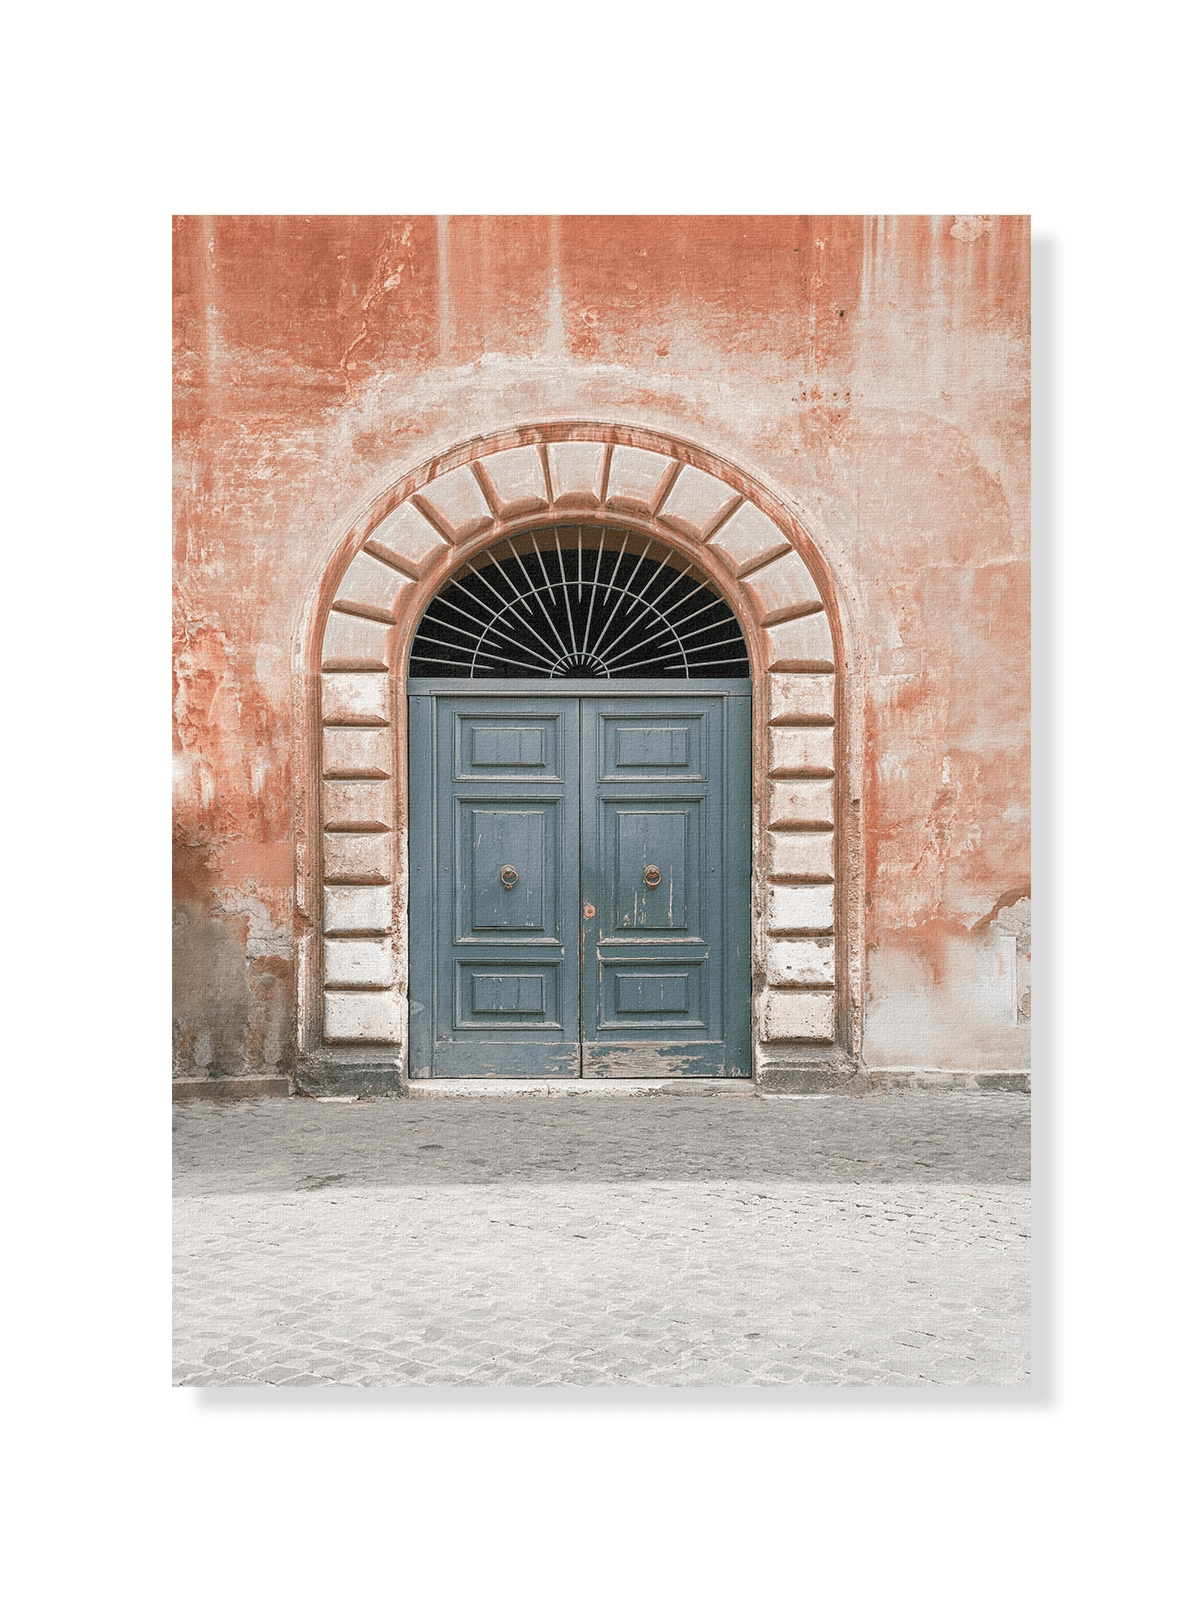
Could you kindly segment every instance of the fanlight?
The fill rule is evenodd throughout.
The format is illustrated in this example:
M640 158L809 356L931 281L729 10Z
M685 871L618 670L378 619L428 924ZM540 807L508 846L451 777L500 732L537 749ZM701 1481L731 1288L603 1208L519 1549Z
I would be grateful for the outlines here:
M422 619L411 652L411 677L507 678L746 677L750 670L741 629L730 607L686 557L644 534L572 524L506 539L476 555L433 597Z

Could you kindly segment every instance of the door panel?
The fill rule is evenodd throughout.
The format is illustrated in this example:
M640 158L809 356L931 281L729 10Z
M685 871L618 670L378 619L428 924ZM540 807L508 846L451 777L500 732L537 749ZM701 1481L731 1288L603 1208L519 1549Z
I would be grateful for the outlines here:
M562 779L564 752L562 743L564 735L557 715L541 718L501 714L481 715L458 710L453 719L455 756L454 775L456 779L478 777L488 780Z
M439 1076L577 1076L579 1071L578 706L576 701L529 696L510 708L483 697L459 695L426 699L431 712L412 715L413 828L412 1055L418 1071ZM429 1001L416 987L419 972L429 988ZM419 858L429 864L423 879L414 869ZM418 789L428 797L423 809L415 804Z
M654 696L581 701L581 876L584 901L597 905L597 917L583 924L582 1040L584 1076L739 1076L750 1071L748 1043L736 1034L748 1021L748 871L739 872L739 846L729 835L733 806L748 816L749 764L740 769L746 795L726 794L726 746L732 744L730 704L723 695Z
M549 963L536 966L530 963L503 964L468 960L456 960L457 983L456 988L455 1028L473 1030L501 1028L506 1029L537 1027L549 1031L561 1028L561 1006L559 996L562 975L561 964Z
M523 686L515 680L484 696L436 683L410 697L411 915L409 1070L412 1076L749 1076L749 699L745 682L717 693L627 684Z
M613 930L687 932L689 892L694 903L698 892L698 851L701 802L632 804L609 800L604 807L605 829L611 837L605 855L614 868L609 881L613 902L609 925Z
M458 809L458 871L456 875L459 897L458 938L464 940L505 937L525 940L532 935L556 936L552 927L547 935L548 914L556 906L559 851L557 847L559 806L555 801L523 806L481 806L470 800L461 800Z
M700 1029L704 1024L704 988L706 969L704 961L689 962L611 958L602 962L601 1004L596 1036L601 1039L615 1030L636 1030L641 1034L671 1032L677 1025Z
M603 757L601 775L605 780L616 781L642 776L667 779L703 779L705 775L704 717L681 712L658 718L620 713L603 716L601 721Z

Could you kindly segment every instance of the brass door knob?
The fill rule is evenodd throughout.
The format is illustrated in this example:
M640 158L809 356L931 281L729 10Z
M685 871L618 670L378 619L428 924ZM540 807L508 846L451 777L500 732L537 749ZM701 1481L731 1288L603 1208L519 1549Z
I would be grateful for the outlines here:
M643 875L646 886L652 888L658 886L661 882L661 873L659 868L654 865L647 865Z
M500 871L500 878L503 885L506 890L511 890L518 880L519 875L515 867L508 865L503 865Z

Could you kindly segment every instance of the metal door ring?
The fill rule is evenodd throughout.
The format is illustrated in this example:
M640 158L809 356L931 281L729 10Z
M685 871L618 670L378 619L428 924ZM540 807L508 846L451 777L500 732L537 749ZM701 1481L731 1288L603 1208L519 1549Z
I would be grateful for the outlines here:
M500 871L500 878L503 885L506 890L511 890L518 880L519 875L515 867L508 865L503 865Z
M652 888L658 886L661 882L661 873L658 867L654 865L649 865L645 867L644 876L644 882L647 886Z

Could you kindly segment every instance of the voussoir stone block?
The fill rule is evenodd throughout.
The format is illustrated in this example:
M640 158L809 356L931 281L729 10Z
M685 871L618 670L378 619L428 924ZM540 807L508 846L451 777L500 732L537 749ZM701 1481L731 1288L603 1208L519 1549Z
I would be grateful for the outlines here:
M323 774L327 777L390 777L392 765L392 740L390 728L325 728L323 736Z
M393 871L392 852L393 834L377 831L366 833L338 832L326 833L323 837L323 870L326 881L348 880L386 883L391 880Z
M757 506L745 501L712 538L710 544L737 576L763 560L773 553L780 557L791 550L790 542L779 528Z
M816 933L831 932L833 928L833 885L793 885L771 884L768 888L768 925L772 932L803 932Z
M796 720L817 718L833 720L835 713L836 680L832 673L795 673L775 672L767 675L768 701L768 719L773 724Z
M769 877L784 877L832 881L834 874L834 833L830 831L823 832L767 831L767 869Z
M393 954L391 941L385 938L325 940L324 945L325 983L356 985L372 988L387 988L393 983Z
M705 540L713 528L719 525L739 496L730 485L690 465L684 465L658 514L662 524L699 541Z
M394 797L391 783L377 780L326 780L323 785L323 818L326 828L373 831L391 828L394 815Z
M422 575L447 548L447 541L415 505L405 502L388 516L372 533L368 543L379 546L415 575Z
M761 625L765 626L818 609L823 604L811 574L800 556L793 550L775 559L743 580L743 587L751 597Z
M766 628L770 669L797 672L832 672L834 668L833 646L827 615L822 611Z
M427 515L431 514L440 529L457 544L493 526L493 517L478 481L469 466L464 466L430 482L413 500Z
M583 442L563 442L547 445L547 455L555 507L566 509L594 509L599 507L606 447L602 444Z
M390 886L327 886L324 890L324 928L326 932L384 933L390 931L392 920L392 891Z
M674 459L634 447L616 446L613 450L609 473L606 503L613 510L649 515L653 514L661 497L666 477L676 466Z
M833 777L835 769L834 730L828 727L794 726L770 728L770 770L772 774L804 774L811 777Z
M545 508L548 504L545 477L540 456L535 446L527 446L497 453L482 459L477 465L486 475L503 518L526 515Z
M834 819L833 781L820 779L782 779L771 781L768 787L768 826L827 825L832 826Z
M384 623L331 610L327 621L323 641L322 661L324 666L336 664L387 669L390 663L393 634L390 626Z
M413 584L413 579L365 551L361 551L352 561L337 590L336 601L372 608L394 618L402 593Z
M792 939L773 938L767 942L767 982L772 986L807 985L833 985L835 976L835 943L831 937Z
M835 997L831 991L804 991L768 990L765 994L763 1010L763 1036L766 1040L823 1043L833 1042L835 1035Z
M390 720L390 683L388 675L377 672L367 673L329 673L322 676L321 687L322 719L325 724L359 724L386 725Z
M398 1044L402 1041L401 999L396 991L331 991L326 993L324 1001L325 1017L324 1035L328 1041L366 1042Z

